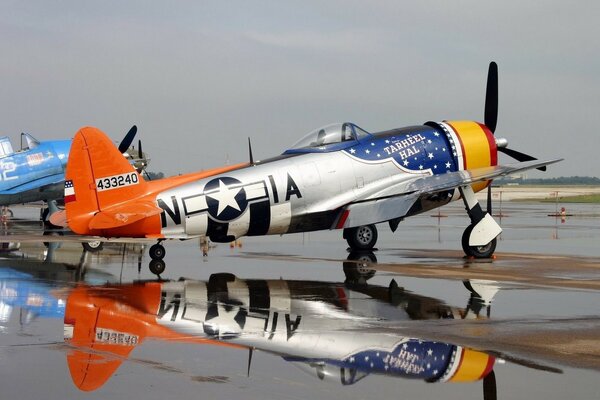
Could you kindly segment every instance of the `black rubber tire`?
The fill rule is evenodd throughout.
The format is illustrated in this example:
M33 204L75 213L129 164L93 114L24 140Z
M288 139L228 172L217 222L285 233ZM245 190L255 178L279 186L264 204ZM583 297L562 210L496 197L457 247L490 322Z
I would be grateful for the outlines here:
M356 250L368 250L373 249L377 241L378 236L376 227L373 223L369 225L361 226L353 228L348 228L344 230L344 237L351 249Z
M469 239L472 231L475 225L469 225L463 233L461 242L463 250L467 257L473 257L478 259L491 258L495 251L497 239L495 238L490 242L486 245L482 246L469 246Z
M343 270L346 277L346 283L359 284L364 284L375 275L376 271L370 266L377 263L377 257L370 251L358 252L360 251L352 251L347 258L347 261L343 262Z
M103 242L101 241L93 241L91 242L82 242L82 245L85 250L91 252L97 252L103 249Z
M149 264L149 268L150 272L156 275L159 275L165 271L166 265L164 261L165 260L159 259L152 259Z
M166 251L164 247L160 244L156 244L152 245L149 250L149 254L152 259L155 260L161 260L165 257Z

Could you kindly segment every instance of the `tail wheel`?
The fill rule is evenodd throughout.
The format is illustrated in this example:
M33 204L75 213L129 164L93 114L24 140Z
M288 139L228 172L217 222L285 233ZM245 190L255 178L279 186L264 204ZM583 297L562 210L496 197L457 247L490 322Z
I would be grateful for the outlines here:
M149 252L150 257L154 260L162 260L164 257L166 253L165 249L161 244L157 243L150 247Z
M166 265L163 259L154 259L150 261L149 266L149 270L154 274L159 275L165 271Z
M355 250L367 250L372 249L375 245L377 241L378 236L376 226L373 224L369 225L366 225L353 228L348 228L344 230L344 237L347 241L348 245Z
M469 242L470 236L474 226L470 224L463 233L461 242L463 250L468 257L472 257L480 259L486 258L490 258L494 254L497 242L497 239L495 238L487 244L482 246L469 246Z

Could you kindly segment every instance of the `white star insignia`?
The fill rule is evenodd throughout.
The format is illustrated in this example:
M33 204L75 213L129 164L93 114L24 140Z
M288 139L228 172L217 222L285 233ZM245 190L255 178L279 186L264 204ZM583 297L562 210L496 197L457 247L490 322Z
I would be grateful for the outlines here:
M219 179L219 189L217 192L207 195L207 196L212 198L218 201L218 207L217 216L219 216L228 206L233 208L237 210L237 211L241 211L238 203L235 197L240 191L242 187L235 189L231 189Z
M378 158L382 156L378 153L377 156Z
M391 142L389 140L385 140L385 143L388 144Z
M450 168L451 167L451 163L449 162L448 162L445 164L446 168Z
M371 146L375 146L375 143L371 142Z
M423 169L423 165L419 165L419 169L422 170Z
M437 169L437 165L434 165L434 169Z
M369 154L370 152L369 148L368 150L367 148L365 151L366 154Z
M402 347L403 347L404 350L406 350L408 346L405 342Z
M350 152L351 154L355 154L356 150L352 148L351 147Z
M428 144L431 144L432 142L429 138L427 141Z
M447 148L442 148L442 152L443 150L445 153L446 149Z
M434 375L437 375L438 374L438 370L437 369L433 371Z
M429 356L431 356L433 354L433 350L432 349L428 349L427 354Z
M409 161L408 160L404 160L403 162L404 166L408 166L409 165Z
M438 132L434 132L434 134L437 138L439 135L439 133Z
M429 159L433 159L434 157L433 153L428 153L428 157Z

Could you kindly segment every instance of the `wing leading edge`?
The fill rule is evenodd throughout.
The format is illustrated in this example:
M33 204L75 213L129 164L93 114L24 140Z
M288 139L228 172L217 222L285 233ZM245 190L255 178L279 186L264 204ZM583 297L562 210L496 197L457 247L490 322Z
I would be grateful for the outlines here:
M338 222L337 228L348 228L393 220L405 216L417 200L422 196L428 194L433 194L478 182L488 180L555 163L563 159L554 159L543 161L536 160L453 172L443 174L418 177L408 182L404 181L386 188L381 188L359 199L344 207L345 220L341 226Z

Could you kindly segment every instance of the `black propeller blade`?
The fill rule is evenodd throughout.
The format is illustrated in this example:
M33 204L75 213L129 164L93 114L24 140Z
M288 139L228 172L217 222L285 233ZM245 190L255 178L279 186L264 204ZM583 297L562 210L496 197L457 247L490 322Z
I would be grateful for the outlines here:
M143 158L142 144L141 140L138 140L138 155L140 159L144 159Z
M484 115L484 123L493 134L496 130L498 113L498 68L496 63L492 61L489 65L487 81L486 92ZM497 150L519 161L527 161L536 160L536 158L520 152L504 147L498 147ZM539 171L546 171L546 166L537 168ZM488 209L491 208L488 201Z
M498 71L497 64L492 61L489 66L487 81L484 115L484 122L493 134L494 133L497 125L498 109Z
M118 147L118 150L122 153L126 152L131 145L135 136L137 132L137 127L138 126L134 125L132 127L125 136L121 142Z
M497 150L517 160L518 161L528 161L537 160L537 158L531 156L505 147L499 147ZM546 166L541 167L536 168L541 171L546 171Z
M483 382L483 400L497 400L497 392L495 374L494 369L488 373L488 375L484 377Z

